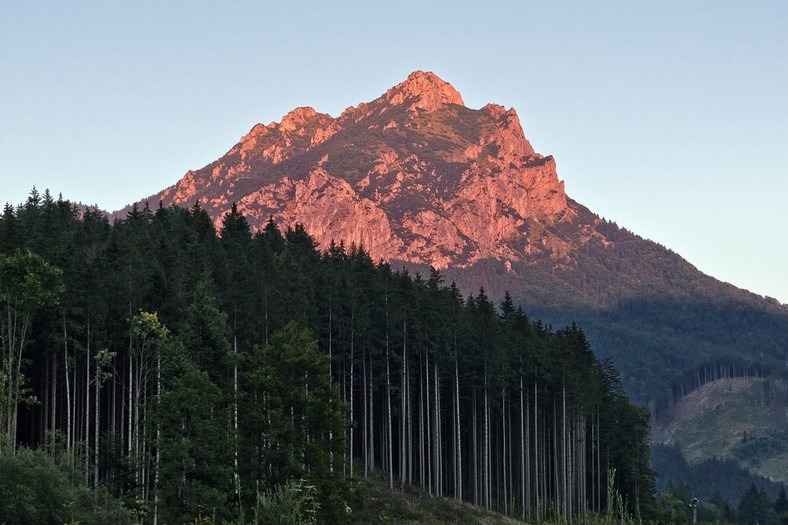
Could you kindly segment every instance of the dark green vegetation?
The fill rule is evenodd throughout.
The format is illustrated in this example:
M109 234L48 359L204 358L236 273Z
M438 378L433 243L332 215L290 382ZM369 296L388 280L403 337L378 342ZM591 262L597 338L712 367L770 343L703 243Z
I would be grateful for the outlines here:
M731 503L720 491L716 491L707 498L697 498L694 505L694 511L699 524L783 525L788 523L788 498L783 484L775 497L770 497L763 488L752 483L741 492L741 496ZM693 507L687 503L693 501L693 494L684 482L674 483L671 480L662 492L660 504L664 512L665 523L684 524L693 524ZM719 462L710 462L707 466L709 475L730 475L735 466L731 465L726 466Z
M753 485L764 491L772 500L777 498L781 485L764 478L742 471L737 462L733 460L709 459L691 465L685 460L683 455L676 447L664 445L654 445L653 450L653 456L652 463L655 469L676 473L675 478L670 480L658 479L657 486L659 492L663 492L671 485L684 485L691 491L693 496L705 501L710 501L718 493L726 503L734 506L745 492Z
M431 497L449 497L516 517L582 516L587 510L604 513L614 490L632 516L655 517L654 474L649 466L648 412L629 403L614 367L595 358L582 330L573 324L558 331L530 319L507 297L497 308L483 291L464 298L434 270L427 279L372 262L362 248L335 246L321 254L302 227L281 234L273 222L253 236L244 217L234 210L224 216L219 233L200 207L134 210L111 226L104 216L34 192L22 207L7 206L0 222L0 257L4 265L25 256L35 258L33 276L52 276L51 295L38 300L21 353L18 396L3 401L19 405L12 433L2 443L4 481L15 477L14 491L41 491L42 521L55 523L114 511L121 503L129 514L168 523L200 520L265 523L266 509L294 509L323 523L348 521L354 512L363 513L364 491L357 478L380 475L390 489L405 492L416 486ZM50 474L48 488L29 487L19 463L29 456ZM3 290L3 318L16 311ZM24 447L43 447L45 455Z

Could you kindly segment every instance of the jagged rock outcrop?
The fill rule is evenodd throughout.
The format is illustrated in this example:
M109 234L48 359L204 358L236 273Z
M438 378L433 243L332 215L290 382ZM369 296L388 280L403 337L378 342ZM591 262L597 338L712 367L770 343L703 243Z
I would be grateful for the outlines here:
M268 125L256 124L226 155L200 170L187 172L180 181L147 201L190 206L197 202L219 223L234 201L255 229L262 228L271 215L284 229L302 223L323 249L333 241L364 246L374 259L429 264L438 268L468 265L488 257L520 261L535 253L548 253L558 258L555 235L542 228L533 236L533 222L567 220L573 216L552 157L537 154L525 137L516 111L492 103L478 110L466 108L459 92L432 72L417 71L375 100L348 108L337 119L308 107L298 108Z

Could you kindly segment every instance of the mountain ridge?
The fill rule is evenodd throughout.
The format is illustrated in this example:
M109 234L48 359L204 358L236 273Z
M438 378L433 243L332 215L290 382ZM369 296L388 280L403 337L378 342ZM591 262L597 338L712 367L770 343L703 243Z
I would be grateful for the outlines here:
M557 325L581 321L598 355L611 358L621 371L625 388L638 402L656 407L670 402L670 373L682 374L715 361L764 360L778 369L788 342L788 306L706 276L678 254L599 217L567 195L552 156L537 154L524 134L517 111L493 103L476 110L465 107L460 92L432 72L416 71L374 100L349 107L335 118L308 107L295 108L276 123L254 125L225 155L155 195L137 202L189 206L200 203L218 227L234 203L254 230L260 230L272 219L284 230L301 223L323 251L334 243L361 246L374 258L427 273L432 266L457 282L464 294L476 292L481 285L496 300L506 291L530 313ZM668 372L652 373L653 361L666 364Z
M516 112L491 103L476 111L465 107L458 91L432 73L416 72L371 102L348 108L336 119L305 106L284 115L280 123L256 124L226 155L198 171L189 171L178 183L144 200L189 206L197 202L210 213L217 225L233 202L246 215L252 227L260 230L271 216L285 229L301 222L324 250L332 240L364 246L374 258L432 265L437 268L467 265L490 256L522 260L527 252L543 249L538 246L525 246L525 254L511 243L526 234L529 218L570 213L562 180L558 180L553 157L536 154L524 134Z

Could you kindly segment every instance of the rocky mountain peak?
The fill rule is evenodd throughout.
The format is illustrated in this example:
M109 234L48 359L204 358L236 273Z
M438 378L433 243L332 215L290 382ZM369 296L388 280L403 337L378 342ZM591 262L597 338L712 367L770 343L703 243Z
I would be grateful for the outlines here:
M263 228L271 215L283 229L301 222L324 250L333 242L363 245L375 260L404 261L442 268L468 265L490 258L521 262L536 254L561 259L572 248L544 225L569 220L573 215L552 157L537 154L525 137L516 111L493 103L477 110L465 107L460 93L432 72L417 71L376 99L348 109L336 119L309 107L297 108L269 126L257 125L221 158L201 169L189 172L176 184L148 201L191 206L198 200L218 225L234 201L255 229Z
M279 126L284 131L294 131L305 126L308 123L319 114L311 107L306 106L304 107L298 107L287 114L283 117Z
M410 74L406 80L387 91L383 98L394 106L415 98L410 107L412 109L420 108L430 112L436 110L443 104L455 104L465 106L460 94L454 87L431 72L416 71Z

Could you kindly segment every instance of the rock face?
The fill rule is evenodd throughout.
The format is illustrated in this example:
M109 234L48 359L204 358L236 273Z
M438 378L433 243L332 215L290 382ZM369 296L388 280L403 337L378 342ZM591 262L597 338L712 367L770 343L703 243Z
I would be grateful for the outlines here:
M277 123L255 125L226 155L200 170L188 172L178 183L147 199L152 204L192 206L197 201L214 219L217 226L234 201L255 229L262 228L271 216L284 229L301 222L324 250L331 242L362 245L375 260L403 261L431 265L438 268L466 266L488 257L522 262L529 254L546 252L560 258L559 239L536 224L570 220L573 215L552 157L536 154L525 137L516 111L492 104L477 110L466 108L458 91L431 72L416 72L375 100L346 109L337 119L307 107L294 109Z

